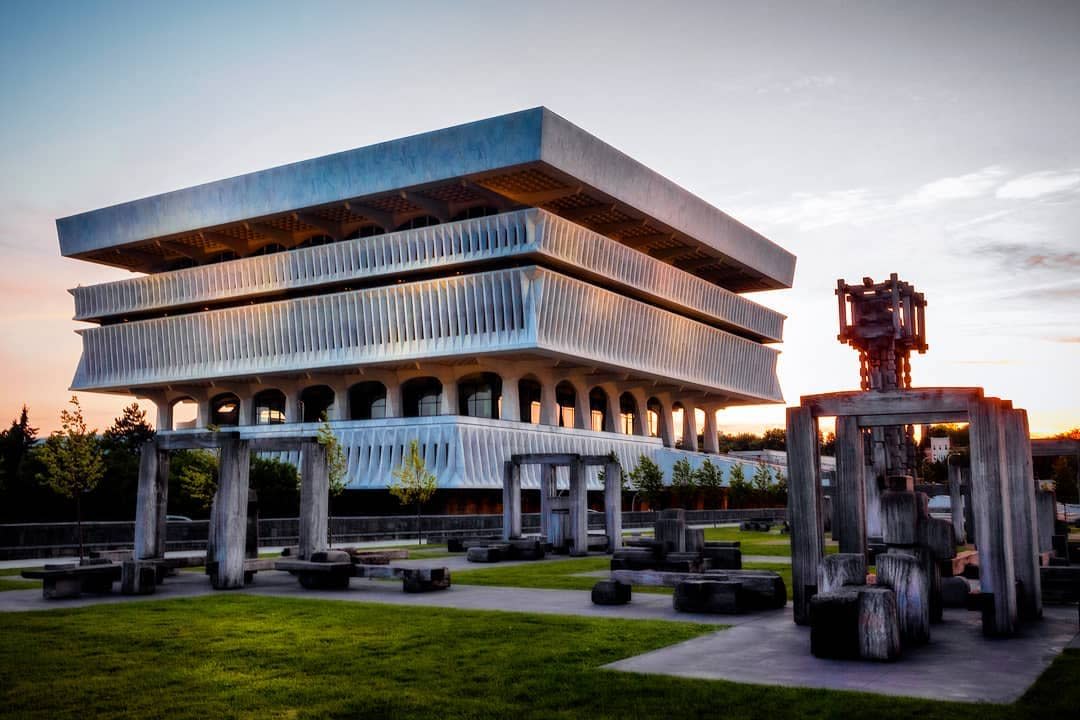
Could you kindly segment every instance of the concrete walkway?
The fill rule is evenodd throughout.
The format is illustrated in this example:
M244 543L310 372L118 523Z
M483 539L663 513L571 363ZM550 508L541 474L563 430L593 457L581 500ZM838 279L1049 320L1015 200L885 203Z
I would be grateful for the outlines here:
M944 623L932 626L930 643L922 648L907 650L899 661L887 664L855 661L821 660L810 655L810 629L794 625L790 610L762 617L758 622L744 623L724 632L707 635L608 665L613 670L793 687L823 688L952 701L1010 703L1018 699L1078 633L1076 607L1047 607L1042 622L1027 625L1019 637L1000 641L983 638L979 613L946 609Z

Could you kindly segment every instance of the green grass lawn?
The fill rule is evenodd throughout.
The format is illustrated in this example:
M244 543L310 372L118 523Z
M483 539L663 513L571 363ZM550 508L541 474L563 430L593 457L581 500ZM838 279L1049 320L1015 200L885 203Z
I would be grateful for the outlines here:
M455 570L452 574L452 581L456 584L534 588L581 590L588 591L602 578L579 575L583 573L610 569L610 556L594 556L541 562L531 562L508 566L493 565L481 566L474 570ZM634 592L650 592L671 593L671 588L655 588L635 587Z
M968 705L819 690L803 690L611 672L599 668L608 663L716 630L712 627L680 623L465 611L236 595L215 596L0 616L0 704L6 717L45 718L125 717L272 718L343 717L414 718L691 718L695 717L758 718L848 717L993 720L1009 717L1051 718L1072 717L1080 700L1080 651L1067 652L1016 706Z
M41 585L41 581L37 580L9 579L0 578L0 592L7 591L33 589L40 589Z
M705 541L739 541L741 550L744 555L790 556L790 536L781 534L777 528L769 532L743 531L736 527L721 527L717 528L705 528ZM838 552L838 545L827 534L826 539L826 553L832 553Z

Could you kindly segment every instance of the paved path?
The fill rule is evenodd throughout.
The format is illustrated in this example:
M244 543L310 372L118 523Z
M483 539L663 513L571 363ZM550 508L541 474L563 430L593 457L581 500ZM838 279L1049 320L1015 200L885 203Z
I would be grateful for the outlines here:
M979 614L960 610L946 610L944 623L932 626L932 640L927 646L906 651L899 661L887 664L855 661L820 660L810 654L810 629L794 625L790 610L762 617L758 622L744 623L724 632L707 635L608 665L609 669L772 685L850 690L942 700L1011 703L1020 697L1070 641L1077 637L1077 616L1075 607L1047 607L1043 621L1026 626L1020 637L1001 641L983 638Z

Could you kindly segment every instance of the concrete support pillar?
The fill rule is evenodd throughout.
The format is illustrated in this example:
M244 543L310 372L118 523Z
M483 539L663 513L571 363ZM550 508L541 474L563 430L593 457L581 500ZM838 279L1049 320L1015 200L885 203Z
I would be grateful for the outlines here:
M211 584L214 589L242 588L244 584L244 564L247 524L250 455L248 441L228 439L222 441L220 446L218 487L214 499L210 524L212 555L208 554L207 560L211 565Z
M328 527L329 485L326 448L317 442L304 442L301 451L301 494L300 503L298 557L302 560L310 559L312 553L327 549Z
M508 461L504 463L503 498L503 540L520 538L522 534L521 501L520 466Z
M659 415L659 425L660 437L665 447L671 448L675 448L675 440L673 402L670 395L665 394L657 398L662 406Z
M999 401L991 398L973 400L969 407L971 471L971 494L975 520L975 538L979 553L980 567L980 585L983 598L983 632L988 635L1006 636L1015 633L1017 614L1015 587L1015 574L1013 564L1011 515L1008 503L1008 474L1002 450L1004 436Z
M841 553L866 554L865 454L863 436L858 426L856 417L850 416L836 417L836 488L832 498L832 534L839 542Z
M961 468L956 457L950 457L947 462L948 478L950 497L951 519L957 543L962 544L967 543L964 518L964 498Z
M386 417L403 417L401 383L396 381L386 382Z
M328 419L332 421L349 420L350 414L348 384L342 380L331 384L330 386L334 392L334 401L328 414Z
M628 391L633 396L637 410L634 425L634 435L645 437L649 436L648 427L648 396L642 388L635 388Z
M211 418L211 406L209 396L206 392L201 394L192 396L197 403L196 428L205 428L209 426Z
M1018 615L1022 620L1035 620L1042 616L1041 579L1038 554L1038 536L1035 491L1028 420L1025 410L1004 410L1004 429L1006 464L1008 475L1006 488L1011 516L1013 561L1015 577L1019 583L1017 603Z
M608 462L604 469L605 527L608 540L608 552L612 553L621 548L622 527L621 520L622 489L621 476L621 465L617 462Z
M148 440L140 449L140 460L135 524L134 551L134 559L139 560L163 558L166 550L169 452L159 449L156 440Z
M719 443L717 419L716 414L718 410L714 407L705 407L704 439L703 448L705 452L713 454L719 454Z
M817 571L824 553L822 498L819 462L818 423L809 408L793 407L787 409L786 432L789 488L788 517L791 529L793 606L795 623L802 625L810 624L810 601L817 591Z
M684 430L683 445L683 449L696 452L698 449L698 431L696 413L696 406L683 402L684 411L683 416L683 426Z
M529 420L521 417L519 388L520 377L516 375L504 375L502 378L502 386L501 409L500 418L504 420L516 421Z
M591 429L591 412L589 398L589 393L590 387L583 381L575 381L571 381L575 388L575 402L574 423L576 429Z
M546 377L541 379L541 402L540 423L544 425L553 426L558 426L558 406L556 392L556 384L551 377Z
M540 537L545 540L548 538L551 521L552 499L556 492L556 467L552 465L540 465Z
M239 396L239 405L238 426L248 426L254 424L254 394L248 391Z
M874 426L871 430L871 471L865 482L867 533L868 537L875 538L881 538L883 534L881 520L881 487L887 472L887 466L884 428Z
M459 415L459 396L457 380L453 375L448 373L439 377L442 384L442 389L440 415Z
M157 410L156 429L159 432L173 430L173 408L172 403L168 400L163 398L155 401Z
M285 423L298 423L302 421L302 416L300 410L300 389L295 387L281 388L285 398Z
M575 458L570 465L570 484L569 507L572 542L571 556L583 556L587 554L588 548L588 516L587 491L585 467L580 458Z

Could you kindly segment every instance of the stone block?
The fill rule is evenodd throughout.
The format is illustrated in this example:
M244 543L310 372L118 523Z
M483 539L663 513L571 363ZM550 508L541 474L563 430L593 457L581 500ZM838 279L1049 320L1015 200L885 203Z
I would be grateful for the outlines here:
M402 571L403 591L407 593L417 593L430 592L449 588L451 584L451 575L448 568L407 568Z
M735 614L743 612L746 608L743 602L742 584L738 581L702 579L704 580L686 580L675 584L673 606L676 611L718 614Z
M698 553L704 548L704 529L698 528L685 528L685 534L684 547L686 552Z
M468 562L479 563L494 563L499 562L503 559L504 553L504 549L500 546L473 546L468 549L466 558Z
M884 542L888 545L911 546L917 543L919 539L917 530L918 524L918 501L915 493L908 492L886 491L881 495L881 517Z
M944 577L941 582L941 594L943 607L947 608L966 609L968 606L969 597L971 593L971 588L969 583L964 577Z
M924 644L929 641L931 616L930 607L930 584L922 563L919 558L912 555L889 553L878 557L877 566L877 584L892 589L896 594L900 632L903 644L914 646Z
M591 596L593 604L602 605L622 605L631 602L631 585L614 580L603 580L596 583L592 590Z
M324 550L312 552L309 561L316 563L344 563L353 561L350 554L342 550Z
M848 553L839 553L825 556L819 564L817 577L818 591L822 593L832 592L846 586L860 586L866 584L867 567L865 558L862 554Z
M742 568L742 557L740 548L714 547L710 547L706 546L702 551L702 555L704 559L709 560L711 569L723 569L736 570Z
M663 547L666 552L685 552L685 522L678 519L662 519L656 521L654 525L655 540L663 543Z
M131 560L126 560L122 563L121 586L121 592L126 595L140 595L151 594L155 592L157 581L157 569L154 563L148 563Z
M614 552L611 564L611 570L644 570L656 568L660 562L658 554L651 549L627 548Z
M862 659L885 661L892 661L899 657L902 649L896 594L889 588L873 586L859 587L858 620L859 654Z
M768 610L784 608L787 602L787 591L782 577L777 572L766 570L737 570L733 571L718 571L705 573L705 577L730 580L739 582L742 586L742 601L748 610Z
M810 601L811 652L815 657L830 659L857 659L860 655L859 618L859 591L853 588L845 588L837 591L815 594Z

